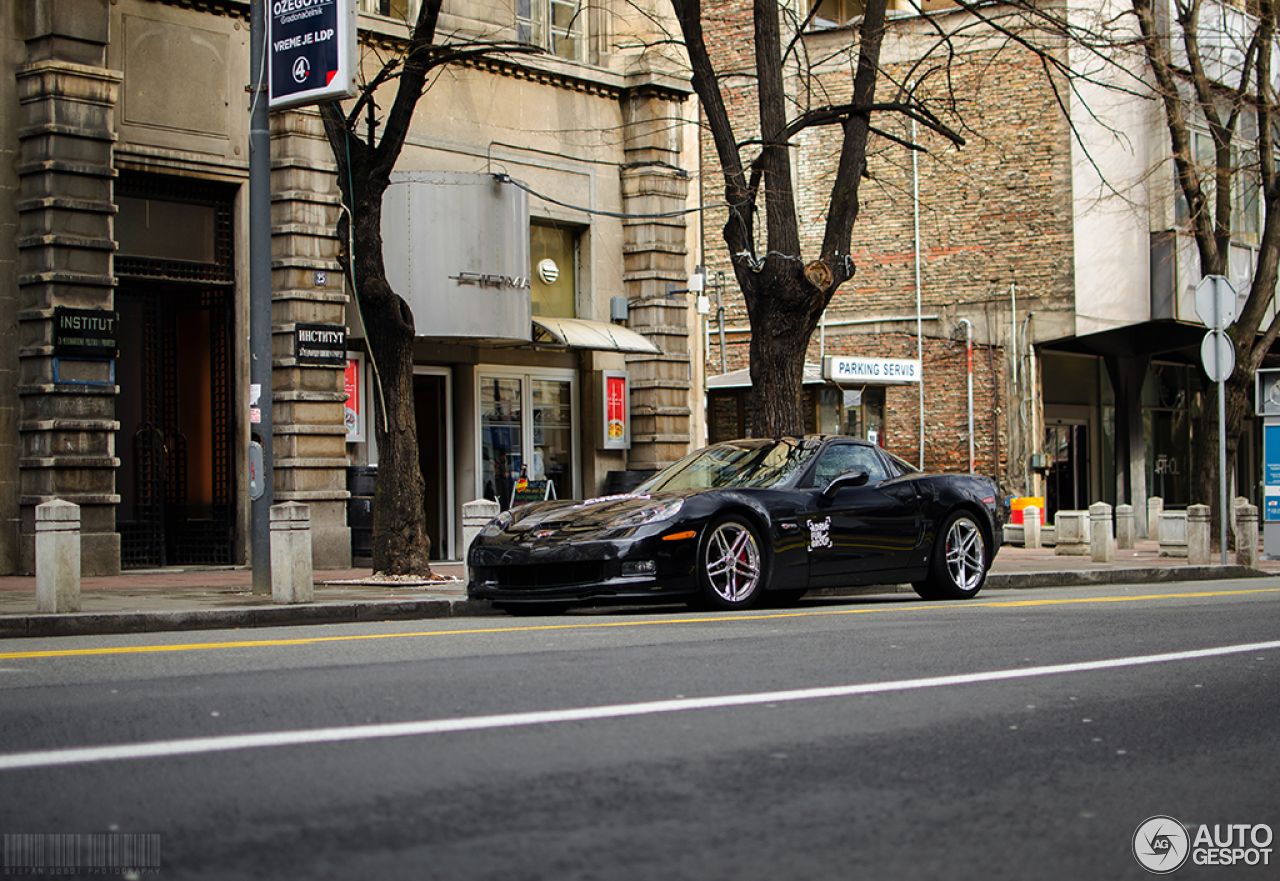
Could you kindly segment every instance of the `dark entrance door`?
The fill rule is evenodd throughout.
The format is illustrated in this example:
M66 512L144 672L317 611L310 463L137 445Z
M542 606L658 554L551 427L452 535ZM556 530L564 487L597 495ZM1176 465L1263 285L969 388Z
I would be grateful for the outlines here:
M1089 453L1088 428L1086 424L1062 422L1045 426L1045 451L1052 457L1050 468L1046 475L1046 506L1045 521L1051 523L1057 510L1086 510L1089 505Z
M116 377L122 391L116 407L120 426L116 446L121 465L116 482L122 501L116 517L121 537L121 566L133 568L183 564L228 564L232 562L233 520L231 402L231 315L229 291L200 290L172 284L136 282L117 292L117 305L123 329Z
M452 549L447 546L447 474L448 446L447 427L448 419L446 377L442 375L420 374L414 377L415 409L419 451L419 462L424 484L424 505L427 533L431 541L429 560L442 560L452 555Z

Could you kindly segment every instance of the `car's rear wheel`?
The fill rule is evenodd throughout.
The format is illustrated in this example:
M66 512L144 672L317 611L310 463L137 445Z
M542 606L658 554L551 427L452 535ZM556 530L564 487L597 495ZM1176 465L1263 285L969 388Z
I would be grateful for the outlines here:
M913 587L919 595L927 599L965 599L975 596L984 584L989 564L989 556L987 540L978 521L968 512L960 511L952 514L944 521L933 550L929 574L925 581L913 583Z
M717 609L745 609L756 605L764 592L766 569L766 559L754 527L742 517L729 515L713 523L705 534L699 554L699 579L702 604Z

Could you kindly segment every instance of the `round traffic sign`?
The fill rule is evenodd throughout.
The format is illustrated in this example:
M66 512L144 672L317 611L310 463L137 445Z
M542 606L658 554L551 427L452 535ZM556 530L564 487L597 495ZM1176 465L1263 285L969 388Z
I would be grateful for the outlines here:
M1235 364L1235 355L1234 346L1229 336L1223 330L1211 330L1205 335L1201 348L1202 363L1211 381L1218 382L1225 381L1233 372Z

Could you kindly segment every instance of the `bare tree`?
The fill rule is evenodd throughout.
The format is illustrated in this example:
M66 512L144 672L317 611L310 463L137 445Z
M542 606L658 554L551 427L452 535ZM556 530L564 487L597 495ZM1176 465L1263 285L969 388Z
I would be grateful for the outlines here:
M1198 250L1201 275L1231 275L1230 245L1240 235L1237 222L1260 196L1262 215L1256 262L1246 300L1228 334L1235 347L1236 367L1225 383L1227 469L1232 469L1255 376L1280 331L1280 314L1266 317L1275 295L1280 265L1280 174L1276 168L1277 96L1272 63L1276 49L1277 5L1271 0L1261 0L1252 15L1239 12L1218 20L1207 35L1202 26L1206 10L1223 8L1200 0L1169 0L1168 15L1151 0L1133 0L1147 63L1159 89L1178 185L1188 207L1188 222ZM1206 502L1219 499L1217 385L1207 382L1207 401L1197 426L1193 499ZM1212 143L1211 155L1203 162L1193 147L1196 123L1206 127ZM1222 27L1227 20L1237 23L1236 29ZM1214 505L1214 520L1224 514ZM1237 60L1224 65L1227 55Z
M371 355L376 364L382 393L375 396L375 434L380 455L372 546L374 570L390 574L429 574L430 539L426 530L423 480L419 463L413 392L412 348L416 334L415 319L406 301L393 290L386 277L381 229L382 200L408 134L417 104L427 86L427 74L434 69L486 55L541 52L536 47L512 42L472 40L436 45L436 28L443 0L423 0L409 39L363 85L353 102L321 105L320 112L338 168L338 181L347 211L340 222L340 235L353 244L342 259L354 285ZM394 98L384 119L377 124L375 98L380 88L394 84Z
M875 101L888 0L869 0L859 26L858 56L850 101L841 104L802 108L793 112L786 85L788 65L797 63L796 40L809 21L792 19L777 0L753 0L754 97L758 112L758 139L744 136L743 121L728 111L722 86L727 76L736 72L716 68L720 59L708 48L703 23L710 18L700 0L671 0L692 68L692 84L701 104L704 122L713 140L723 178L729 215L723 234L751 324L750 365L754 411L752 430L757 437L803 434L804 423L801 400L804 355L821 316L839 286L851 278L856 270L850 255L852 231L859 212L858 190L866 169L868 144L875 114L890 113L906 117L960 145L963 139L907 93L883 104ZM801 234L791 167L792 140L808 128L831 125L841 131L838 162L826 212L825 228L820 252L807 260L801 253ZM758 226L763 213L763 237Z

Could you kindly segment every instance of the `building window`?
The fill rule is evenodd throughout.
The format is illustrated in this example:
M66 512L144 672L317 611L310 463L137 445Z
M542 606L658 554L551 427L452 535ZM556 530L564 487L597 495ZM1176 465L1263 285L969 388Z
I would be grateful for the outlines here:
M532 265L531 302L533 316L565 318L576 318L576 292L577 236L573 230L558 226L533 224L530 229L530 252Z
M516 0L517 22L517 37L519 41L540 47L559 57L577 61L585 61L585 44L587 9L584 4L575 0Z
M363 13L382 16L399 20L412 24L416 21L419 5L419 0L359 0L359 11Z

